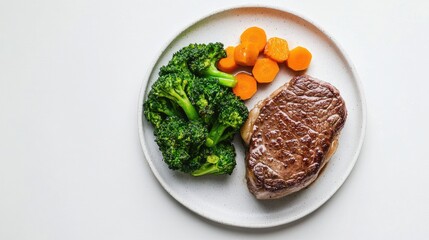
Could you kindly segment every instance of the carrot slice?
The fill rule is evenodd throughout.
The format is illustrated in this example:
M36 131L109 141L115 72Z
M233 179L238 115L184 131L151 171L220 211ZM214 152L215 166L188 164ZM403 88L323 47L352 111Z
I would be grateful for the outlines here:
M235 50L234 51L234 57L235 61L238 65L245 66L252 66L255 64L258 57L259 53L258 47L253 43L249 42L243 42L236 46Z
M267 37L265 31L261 28L255 26L247 28L241 35L240 38L241 43L242 42L251 42L255 44L258 48L259 52L263 51L266 43L267 41Z
M249 99L256 93L257 89L257 83L254 77L249 74L242 72L239 73L235 75L237 82L237 83L233 89L232 88L233 93L239 97L243 100L245 100Z
M289 56L287 62L287 66L293 70L296 71L300 71L304 70L308 68L312 58L312 55L310 51L303 47L299 46L289 51Z
M279 67L277 62L269 58L261 58L256 61L256 63L252 70L253 75L258 83L269 83L273 81L277 75L279 71Z
M231 46L229 46L225 49L227 56L228 57L220 59L218 63L218 69L221 71L229 73L233 72L238 66L235 61L234 56L234 51L235 47Z
M264 50L264 54L268 57L274 60L279 63L286 61L288 58L289 53L288 42L284 39L276 37L273 37L268 40Z

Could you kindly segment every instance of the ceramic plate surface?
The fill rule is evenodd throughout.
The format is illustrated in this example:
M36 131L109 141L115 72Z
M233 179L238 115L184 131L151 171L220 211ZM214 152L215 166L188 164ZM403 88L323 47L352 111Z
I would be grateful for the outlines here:
M358 79L353 66L343 52L328 34L311 22L290 11L261 6L256 7L241 7L220 11L202 19L183 30L164 50L155 61L152 69L144 79L141 92L139 106L139 130L142 147L146 158L155 176L167 192L179 202L192 211L204 217L227 225L252 228L261 228L277 226L288 223L303 217L315 210L328 200L341 186L351 171L358 157L364 137L366 121L366 107L361 85ZM265 30L268 38L276 36L287 39L290 48L300 45L308 48L313 54L312 63L306 73L314 77L330 83L339 89L346 103L348 111L348 118L340 136L339 146L336 152L319 178L309 188L277 200L259 201L248 191L245 178L245 150L238 135L234 141L237 154L237 166L231 176L212 176L197 178L169 170L162 158L154 139L153 128L142 116L142 106L153 83L156 79L160 67L166 64L174 52L191 43L221 42L228 46L237 44L241 33L249 26L259 26ZM259 101L265 98L278 87L291 79L295 75L282 64L280 72L275 81L268 85L260 85L257 94L250 100L245 103L250 109Z

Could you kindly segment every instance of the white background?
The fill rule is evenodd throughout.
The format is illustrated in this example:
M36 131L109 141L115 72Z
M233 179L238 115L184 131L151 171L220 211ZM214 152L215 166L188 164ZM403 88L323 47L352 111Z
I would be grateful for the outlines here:
M356 68L364 87L368 108L367 135L358 161L348 180L331 199L314 213L294 223L270 229L243 229L223 226L200 217L183 207L167 194L157 181L144 158L139 142L137 120L138 98L143 77L159 52L180 30L215 10L240 5L250 1L150 1L132 0L116 1L70 0L12 1L0 0L0 239L63 239L203 239L426 239L429 232L429 149L428 145L429 127L429 80L426 71L429 65L429 3L425 1L343 1L339 0L275 1L265 2L274 6L278 5L294 11L323 27L346 51Z

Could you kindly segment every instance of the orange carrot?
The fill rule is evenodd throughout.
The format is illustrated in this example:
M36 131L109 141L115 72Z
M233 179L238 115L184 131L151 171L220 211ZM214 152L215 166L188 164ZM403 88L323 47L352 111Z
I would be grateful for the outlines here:
M251 42L255 44L258 48L259 52L263 51L264 48L267 41L267 39L265 31L261 28L255 26L247 28L241 35L240 38L241 43L246 42Z
M312 58L312 55L306 48L299 46L289 51L289 56L287 62L287 66L293 70L295 71L299 71L304 70L308 68Z
M239 73L235 75L237 82L237 83L233 89L232 88L233 93L239 97L243 100L245 100L249 99L256 93L257 89L257 83L254 77L249 74L242 72Z
M277 62L269 58L261 58L256 61L256 63L252 70L253 75L258 83L269 83L273 81L277 75L279 71L279 67Z
M265 44L264 54L268 57L274 60L279 63L286 61L288 58L289 53L288 42L284 39L276 37L273 37L268 40L266 46Z
M241 43L237 46L236 47L234 51L234 57L235 61L238 65L245 66L252 66L255 64L258 57L259 53L258 47L254 44L250 42L245 42Z
M234 56L234 51L235 47L231 46L230 46L225 49L227 56L228 57L220 59L218 63L218 69L221 71L229 73L233 72L238 66L235 61Z

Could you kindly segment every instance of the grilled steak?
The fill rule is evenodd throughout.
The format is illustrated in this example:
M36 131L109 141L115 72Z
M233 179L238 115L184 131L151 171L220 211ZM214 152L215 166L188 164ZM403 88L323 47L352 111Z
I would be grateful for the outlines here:
M338 136L345 123L347 112L345 104L338 90L328 83L317 80L307 75L296 76L289 82L274 92L266 99L257 104L250 113L247 121L243 127L241 133L243 139L248 145L248 151L246 155L246 174L248 190L258 199L273 199L282 197L305 188L315 180L336 149L338 142Z

